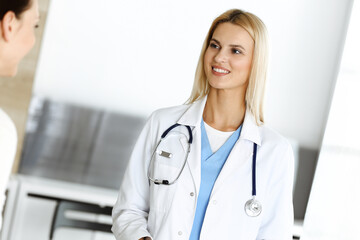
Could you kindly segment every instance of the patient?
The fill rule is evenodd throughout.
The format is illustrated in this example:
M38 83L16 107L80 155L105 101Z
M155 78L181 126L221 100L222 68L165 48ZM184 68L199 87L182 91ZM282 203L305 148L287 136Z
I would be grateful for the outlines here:
M37 0L0 0L0 76L12 77L16 75L18 63L30 50L34 46L35 40L34 28L36 28L39 20L38 5ZM1 108L0 105L0 212L2 212L3 205L4 205L6 185L10 174L16 150L17 140L16 130L14 124ZM0 231L2 224L2 217L0 214Z

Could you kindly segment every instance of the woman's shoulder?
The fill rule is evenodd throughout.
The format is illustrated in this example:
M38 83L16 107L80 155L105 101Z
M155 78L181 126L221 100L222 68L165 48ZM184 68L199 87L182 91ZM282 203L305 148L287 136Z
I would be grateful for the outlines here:
M291 143L288 139L278 132L267 125L260 126L260 132L262 140L261 148L266 155L265 161L271 164L270 165L274 167L273 170L273 174L278 173L279 176L284 174L288 172L293 174L294 168L294 153L293 148ZM291 174L290 176L291 180L293 178Z
M265 144L271 147L283 148L287 149L292 147L291 146L290 141L276 130L272 128L265 124L264 124L260 126L259 125L259 129L262 141L262 145Z
M178 122L178 121L186 111L189 107L191 105L182 104L184 105L181 105L170 107L163 108L156 110L151 114L146 123L145 128L146 129L151 132L153 136L157 136L162 133L171 126Z
M3 135L8 137L14 135L16 136L16 129L14 124L10 117L0 108L0 132L2 133L0 136L0 138L2 134Z
M181 104L183 105L169 106L171 107L162 108L158 109L153 112L153 114L157 114L155 115L160 116L176 115L181 115L187 110L190 105L191 104Z
M183 104L181 105L174 106L163 108L161 108L156 110L151 114L150 118L154 119L152 120L157 122L159 121L162 122L162 121L169 122L177 122L184 113L189 108L190 104Z
M0 154L1 156L6 155L13 155L16 149L17 141L17 134L15 126L13 122L7 114L0 108L0 146L1 146L0 150Z

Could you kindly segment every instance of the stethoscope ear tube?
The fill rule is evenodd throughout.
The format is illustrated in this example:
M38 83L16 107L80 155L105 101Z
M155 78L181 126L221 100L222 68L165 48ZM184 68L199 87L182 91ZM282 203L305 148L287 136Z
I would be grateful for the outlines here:
M165 138L168 133L174 128L180 125L177 123L171 126L166 130L165 130L161 136L161 139Z
M179 126L181 125L177 123L171 126L165 131L164 132L161 136L161 139L165 138L168 133L173 129L178 126ZM189 138L188 143L191 144L193 140L193 137L192 132L190 126L186 125L184 125L187 129L189 134Z

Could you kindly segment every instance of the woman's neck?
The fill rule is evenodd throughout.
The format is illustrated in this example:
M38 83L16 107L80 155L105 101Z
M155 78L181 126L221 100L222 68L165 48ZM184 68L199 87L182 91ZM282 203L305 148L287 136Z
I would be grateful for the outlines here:
M245 115L246 110L245 97L245 93L239 93L239 91L231 90L220 90L211 88L211 89L208 95L206 104L204 109L203 116L204 121L209 125L214 128L221 131L234 131L243 123Z

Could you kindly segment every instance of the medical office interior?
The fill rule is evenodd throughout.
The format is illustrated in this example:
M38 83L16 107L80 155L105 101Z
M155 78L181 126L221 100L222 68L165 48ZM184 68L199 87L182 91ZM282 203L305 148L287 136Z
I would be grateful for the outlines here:
M360 120L356 102L360 100L356 92L360 90L359 54L360 4L358 0L314 0L293 1L281 0L167 1L163 0L149 1L39 0L41 20L37 35L37 45L21 64L19 75L14 79L0 78L0 105L15 121L19 137L18 149L12 175L8 186L1 240L39 239L55 239L100 240L115 239L110 232L111 218L109 214L116 200L119 186L134 144L148 116L156 109L184 103L190 95L196 66L203 41L213 18L227 9L238 8L255 13L265 22L269 33L271 50L266 99L266 123L291 140L295 156L295 171L293 197L295 218L294 239L360 239L356 223L360 214L359 206L344 206L341 212L338 205L360 203L360 193L356 185L360 180L356 173L360 170L359 144L356 137L360 134L360 128L353 125Z

